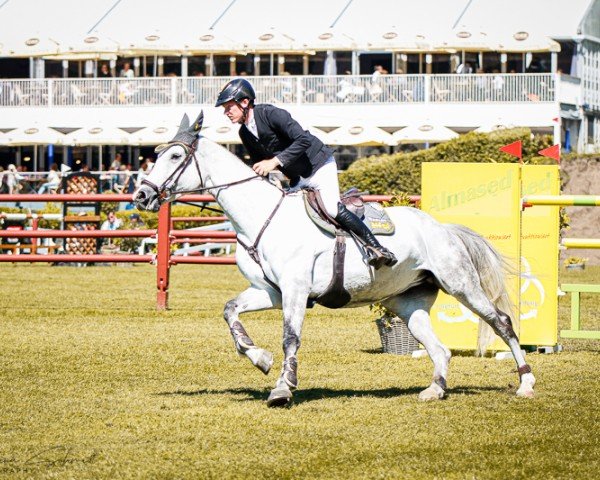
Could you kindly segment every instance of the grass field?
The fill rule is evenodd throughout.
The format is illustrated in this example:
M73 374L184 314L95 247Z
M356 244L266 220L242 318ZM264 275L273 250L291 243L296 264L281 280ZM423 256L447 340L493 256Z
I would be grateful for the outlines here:
M418 403L417 392L429 384L432 370L429 360L381 354L378 334L369 309L329 311L318 307L308 313L300 356L300 388L291 409L268 409L264 402L280 368L265 377L246 360L237 357L222 315L222 305L247 284L234 267L210 266L178 266L172 270L171 311L155 312L155 270L150 266L80 268L0 264L0 478L254 478L258 479L343 478L503 478L540 478L593 479L600 478L599 439L600 341L562 340L565 352L555 355L527 354L538 380L535 400L515 398L518 379L513 362L459 355L453 357L449 379L450 392L445 402ZM245 325L256 343L276 353L276 366L281 362L281 323L278 311L245 315ZM582 298L584 328L600 329L600 295L588 294ZM599 266L578 274L561 272L563 282L599 283ZM559 329L568 327L569 296L560 299Z

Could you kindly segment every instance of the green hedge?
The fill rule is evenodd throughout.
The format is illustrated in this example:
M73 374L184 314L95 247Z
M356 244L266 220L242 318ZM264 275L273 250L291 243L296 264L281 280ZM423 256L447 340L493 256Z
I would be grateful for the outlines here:
M498 163L519 161L516 158L499 151L500 147L521 139L523 146L523 161L527 163L552 163L553 160L537 156L537 152L552 145L552 137L548 135L534 136L528 128L519 128L498 131L490 133L477 133L473 132L462 135L458 138L431 148L409 153L400 153L359 159L350 166L348 170L340 174L340 186L342 191L354 186L363 191L368 191L373 194L388 194L396 192L406 192L413 194L421 194L421 163L426 162L491 162Z

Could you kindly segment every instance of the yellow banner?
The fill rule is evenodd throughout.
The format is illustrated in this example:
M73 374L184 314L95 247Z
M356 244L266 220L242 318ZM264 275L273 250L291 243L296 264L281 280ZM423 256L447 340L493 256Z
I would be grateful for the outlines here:
M557 292L558 284L559 206L533 206L524 210L522 214L521 281L521 329L520 344L552 346L557 343L557 319L558 301ZM560 191L559 169L557 165L524 165L522 172L522 195L558 195Z
M518 272L518 260L520 256L520 227L519 214L521 186L520 166L515 164L495 164L441 163L433 162L423 164L421 208L443 223L456 223L464 225L479 233L486 238L505 256L512 260ZM440 340L450 348L459 349L476 349L479 318L452 297L440 293L431 313L432 325ZM510 278L508 288L514 303L518 304L519 279L516 275ZM508 348L503 342L498 341L491 347L496 350Z

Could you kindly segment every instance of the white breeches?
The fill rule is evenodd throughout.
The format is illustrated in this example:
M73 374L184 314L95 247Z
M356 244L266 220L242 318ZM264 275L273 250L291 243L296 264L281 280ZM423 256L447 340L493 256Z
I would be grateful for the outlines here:
M337 165L333 156L309 178L300 177L300 181L294 187L291 191L296 191L308 187L319 190L324 206L328 214L335 218L338 213L338 204L340 200L340 193L337 170Z

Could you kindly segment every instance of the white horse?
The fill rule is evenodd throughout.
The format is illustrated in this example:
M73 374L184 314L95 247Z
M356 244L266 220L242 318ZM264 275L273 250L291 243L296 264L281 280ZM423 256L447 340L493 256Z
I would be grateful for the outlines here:
M241 313L277 308L283 310L283 345L284 359L281 373L267 401L269 407L291 404L293 390L297 388L297 358L307 303L325 291L332 277L334 238L318 228L307 215L301 194L286 194L260 176L229 151L200 135L203 117L202 112L191 127L186 114L174 139L156 150L160 152L154 168L133 196L138 209L157 211L162 203L173 200L183 193L210 191L233 224L238 236L236 255L237 265L252 286L225 304L224 315L239 354L246 356L266 375L273 364L273 354L255 345L238 318ZM393 236L380 237L381 243L395 254L399 261L396 265L375 270L368 265L362 248L350 241L346 251L344 287L352 295L347 307L357 307L379 302L406 322L411 333L425 348L434 365L433 382L418 395L421 400L441 399L445 395L450 352L438 339L432 330L429 313L440 289L447 292L483 319L510 348L517 364L520 380L517 396L532 397L535 379L524 359L508 313L512 308L505 288L503 259L483 237L465 227L439 223L426 213L412 207L394 207L386 210L398 229ZM479 336L480 348L484 349L490 338Z

